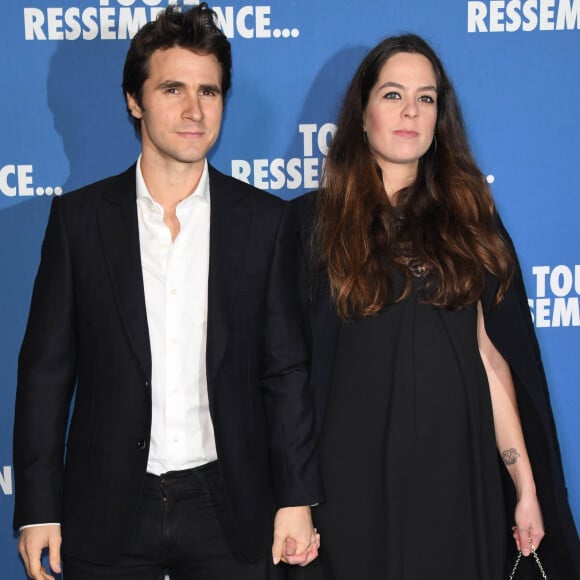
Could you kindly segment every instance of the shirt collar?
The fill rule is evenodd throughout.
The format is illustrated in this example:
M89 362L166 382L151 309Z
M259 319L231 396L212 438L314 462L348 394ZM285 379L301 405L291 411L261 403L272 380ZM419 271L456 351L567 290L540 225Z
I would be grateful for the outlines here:
M196 196L199 197L208 203L210 202L209 171L207 157L204 161L204 167L198 184L194 191L180 203L186 203L192 198ZM137 200L147 200L148 206L157 206L159 205L152 197L146 185L141 169L141 156L140 154L136 164L136 184Z

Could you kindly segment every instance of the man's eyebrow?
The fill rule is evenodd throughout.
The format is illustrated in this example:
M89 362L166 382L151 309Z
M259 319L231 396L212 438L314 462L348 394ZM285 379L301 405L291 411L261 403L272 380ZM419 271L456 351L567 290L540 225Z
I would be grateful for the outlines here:
M186 87L186 83L182 81L172 80L167 80L160 83L159 82L158 89L177 88L181 89ZM222 94L221 88L217 85L212 83L203 83L198 86L198 90L203 91L209 91L213 92L217 94Z
M180 81L172 80L167 80L160 83L159 84L157 88L183 88L185 85L185 83Z
M202 84L199 86L199 90L204 91L211 91L217 93L215 94L220 94L222 93L221 89L218 85L214 84Z

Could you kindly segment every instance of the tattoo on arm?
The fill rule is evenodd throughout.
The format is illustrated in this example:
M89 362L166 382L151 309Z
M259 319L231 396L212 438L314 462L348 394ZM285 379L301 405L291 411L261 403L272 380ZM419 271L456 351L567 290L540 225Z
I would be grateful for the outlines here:
M507 466L515 464L520 456L516 448L509 448L511 449L504 450L501 454L503 460L505 465Z

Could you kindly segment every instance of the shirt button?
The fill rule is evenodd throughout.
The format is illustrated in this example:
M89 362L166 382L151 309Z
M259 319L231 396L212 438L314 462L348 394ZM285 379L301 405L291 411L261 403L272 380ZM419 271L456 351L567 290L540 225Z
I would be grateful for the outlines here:
M138 448L142 450L146 447L146 444L145 440L141 439L137 441L137 444Z

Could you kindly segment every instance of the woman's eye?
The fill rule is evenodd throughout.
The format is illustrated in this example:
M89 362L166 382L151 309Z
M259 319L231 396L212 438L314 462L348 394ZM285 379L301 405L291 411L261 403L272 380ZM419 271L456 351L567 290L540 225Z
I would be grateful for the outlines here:
M432 104L435 102L433 97L429 95L424 95L419 98L419 101Z
M389 99L399 99L401 98L399 93L392 91L394 92L389 92L386 94L385 94L384 98Z

